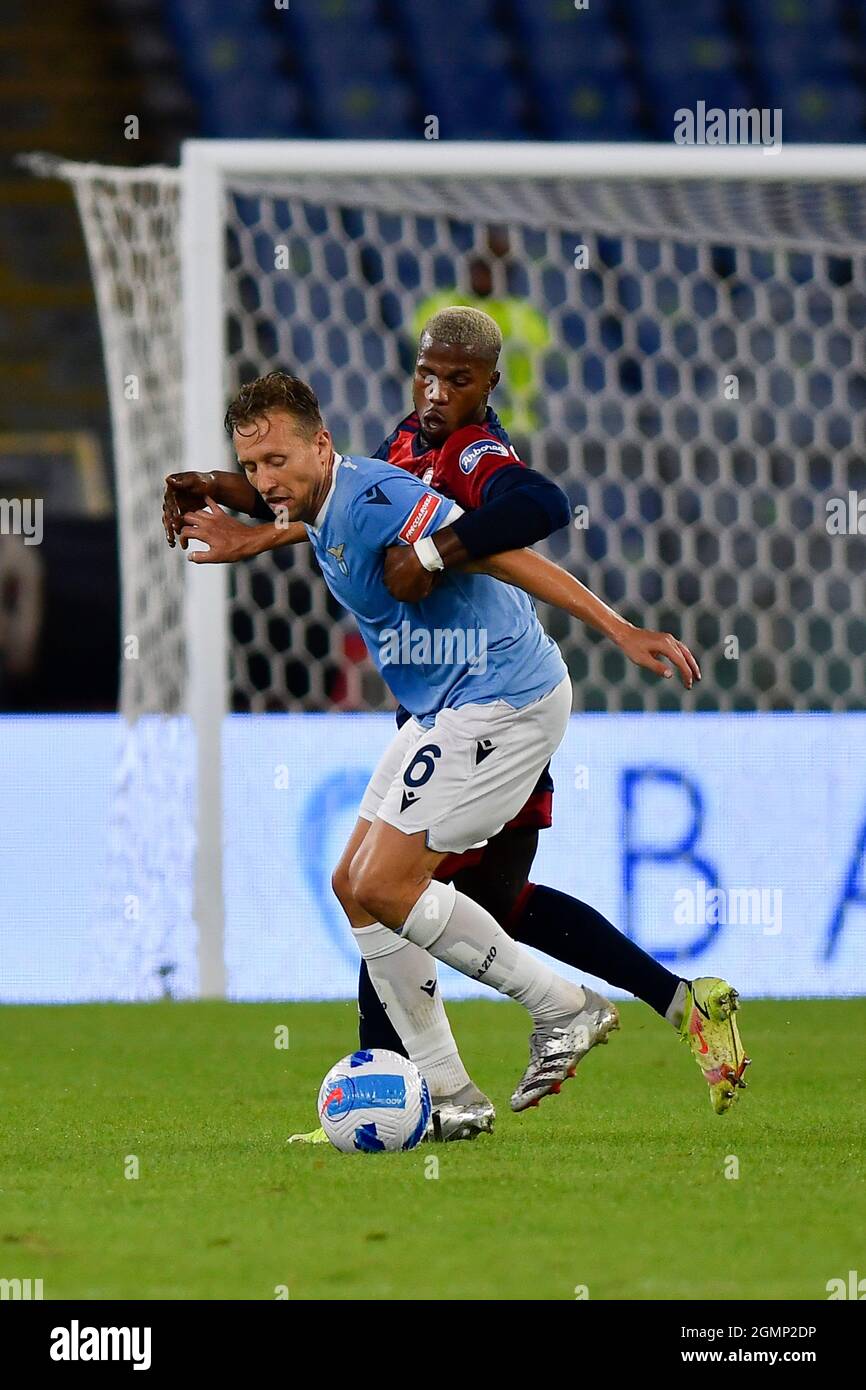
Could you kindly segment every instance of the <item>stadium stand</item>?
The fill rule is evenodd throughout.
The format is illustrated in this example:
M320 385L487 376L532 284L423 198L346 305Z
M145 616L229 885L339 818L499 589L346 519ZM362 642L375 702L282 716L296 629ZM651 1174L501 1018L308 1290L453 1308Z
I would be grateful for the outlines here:
M617 0L576 13L574 0L437 0L436 5L409 5L397 0L327 0L278 8L260 0L119 0L119 7L146 9L156 23L160 14L177 49L186 80L201 109L202 135L397 138L418 134L425 115L437 115L442 139L522 138L623 140L671 138L674 109L701 100L720 106L783 106L789 139L858 140L866 133L862 7L851 0L769 0L757 7L742 0ZM253 68L262 79L255 83L238 81Z

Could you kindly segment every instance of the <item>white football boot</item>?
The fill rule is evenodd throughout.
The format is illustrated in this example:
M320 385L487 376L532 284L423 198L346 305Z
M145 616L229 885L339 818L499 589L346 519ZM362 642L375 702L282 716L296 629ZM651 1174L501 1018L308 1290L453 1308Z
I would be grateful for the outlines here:
M434 1099L432 1112L422 1142L444 1142L475 1139L479 1134L492 1132L495 1119L495 1109L492 1102L475 1085L468 1085L453 1096Z
M617 1008L607 999L584 986L585 1000L583 1007L572 1019L560 1026L537 1030L530 1036L530 1062L511 1098L511 1107L516 1113L536 1105L548 1094L558 1094L564 1081L574 1076L578 1064L595 1045L607 1042L610 1033L620 1027Z

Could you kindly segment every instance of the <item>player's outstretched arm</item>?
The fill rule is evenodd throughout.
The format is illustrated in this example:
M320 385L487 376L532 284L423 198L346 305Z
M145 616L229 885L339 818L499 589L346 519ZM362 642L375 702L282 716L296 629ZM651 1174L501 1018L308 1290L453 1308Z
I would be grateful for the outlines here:
M672 667L676 668L685 687L690 689L701 676L699 665L690 650L672 634L640 628L628 622L560 566L529 550L524 549L506 552L464 565L461 569L489 574L524 590L539 600L561 609L608 637L636 664L668 678L673 675Z
M178 534L182 547L186 548L190 539L202 541L208 546L208 550L191 552L188 558L198 564L232 563L286 545L309 541L308 533L303 523L265 523L251 527L229 516L211 495L201 499L205 505L183 514Z

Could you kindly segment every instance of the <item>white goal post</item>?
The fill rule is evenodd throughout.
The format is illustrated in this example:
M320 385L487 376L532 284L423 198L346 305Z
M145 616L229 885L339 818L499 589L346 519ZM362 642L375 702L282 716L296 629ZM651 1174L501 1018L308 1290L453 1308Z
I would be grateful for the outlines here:
M222 422L227 400L241 380L280 364L336 385L323 410L341 445L369 451L408 408L406 372L396 339L412 337L414 308L460 276L491 226L505 226L528 268L515 289L501 264L493 266L493 297L521 296L539 308L547 336L538 350L538 426L524 444L534 466L550 469L598 526L550 551L611 601L659 627L684 613L687 638L704 650L726 632L739 633L749 657L738 689L725 689L721 662L718 701L697 708L865 708L863 660L832 663L850 630L844 595L857 594L862 550L855 536L825 556L813 498L859 485L864 453L865 314L858 285L866 282L866 149L847 146L716 147L676 145L192 140L184 143L180 171L51 164L76 190L93 267L109 378L118 480L125 632L134 631L133 593L155 618L153 644L134 673L125 662L123 708L131 727L148 715L189 715L195 732L195 845L177 874L193 867L197 980L186 991L214 998L226 994L221 734L229 710L381 708L381 690L347 662L350 697L335 682L332 656L350 627L307 582L313 571L290 574L304 590L304 615L287 619L289 649L310 667L309 679L267 649L282 600L260 596L276 573L255 561L236 578L225 567L186 565L160 541L161 477L170 470L230 467ZM673 691L656 693L592 642L548 617L570 664L581 708L677 709ZM158 890L162 935L142 948L138 997L150 997L153 972L176 925ZM123 396L125 377L149 351L153 399L132 403ZM184 665L177 692L157 649L171 631ZM721 398L719 381L731 370L744 376L738 417ZM276 276L261 256L280 237L290 246L290 265ZM571 259L575 242L590 243L590 269L582 282ZM123 835L159 833L124 810ZM812 566L816 577L802 594L792 586ZM137 853L150 876L160 854ZM844 388L823 398L835 368ZM165 390L182 355L178 391ZM737 521L737 490L750 504ZM733 269L716 254L731 247Z

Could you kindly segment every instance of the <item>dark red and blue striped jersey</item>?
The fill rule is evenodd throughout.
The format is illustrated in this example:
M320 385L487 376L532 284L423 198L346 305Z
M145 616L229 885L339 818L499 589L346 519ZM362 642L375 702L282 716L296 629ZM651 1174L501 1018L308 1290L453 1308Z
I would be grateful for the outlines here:
M455 432L440 446L424 447L417 411L404 418L373 456L407 470L458 503L465 510L473 510L483 505L488 481L504 467L524 466L495 412L488 406L484 423L465 426Z

